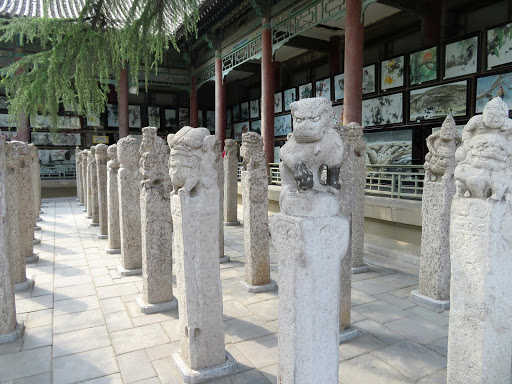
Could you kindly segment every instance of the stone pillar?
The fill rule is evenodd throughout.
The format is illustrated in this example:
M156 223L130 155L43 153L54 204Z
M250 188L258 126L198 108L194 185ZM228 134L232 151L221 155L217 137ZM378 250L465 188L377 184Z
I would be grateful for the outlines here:
M126 138L129 134L129 119L128 96L128 72L126 68L121 68L119 75L119 84L118 105L119 127L119 138Z
M361 124L362 112L362 88L363 66L364 26L362 19L362 4L361 0L346 0L346 6L345 29L345 50L344 59L345 77L344 106L343 121L345 125L351 122L355 122Z
M79 148L78 145L75 150L76 168L76 174L77 194L77 200L80 206L80 204L82 200L82 192L81 173L81 166L82 160L81 162L82 153Z
M20 115L17 125L17 136L18 140L26 143L30 143L30 123L29 118L23 111ZM23 68L19 68L16 72L16 75L20 75L24 72ZM15 62L19 61L23 56L15 56L14 59ZM15 55L24 55L21 53L15 53Z
M9 226L10 222L8 216L9 205L13 203L7 200L9 196L7 189L7 173L6 142L2 135L0 138L0 234L0 293L0 332L0 344L14 342L17 338L22 337L24 328L23 323L17 325L14 287L14 283L12 279L11 270L9 234Z
M108 239L108 212L107 189L107 163L108 157L107 152L108 146L104 144L98 144L96 147L95 157L96 163L97 180L98 200L99 222L99 230L98 239Z
M225 255L224 240L224 173L224 169L223 154L220 142L218 140L215 149L217 156L216 155L214 166L218 173L217 181L220 194L221 198L219 200L219 227L219 239L218 243L219 247L219 263L226 263L230 261L230 256Z
M15 286L15 291L24 291L33 289L34 280L26 277L26 267L25 256L21 253L20 220L21 214L19 197L20 189L18 184L20 174L19 170L20 164L16 142L6 142L6 158L7 164L6 183L7 217L9 252L11 267L11 275L12 281Z
M261 125L262 123L261 131L264 143L264 149L267 164L274 162L274 77L272 61L272 33L270 13L270 9L267 9L266 16L262 18L262 47L261 70Z
M121 265L117 268L122 276L128 276L142 273L141 223L140 210L140 186L141 178L139 164L139 146L138 141L134 138L129 136L117 142L117 152L120 165L118 173L119 209L121 242Z
M241 225L237 218L237 201L238 193L237 189L238 185L238 180L237 176L238 168L238 145L235 140L227 139L225 141L224 154L224 199L224 225L233 226Z
M39 163L38 150L36 146L32 144L29 144L29 147L31 159L30 170L31 184L33 197L32 202L33 206L32 210L34 218L33 220L34 224L34 230L37 231L41 230L41 227L37 226L35 222L43 220L39 218L40 206L40 202L39 198L40 194L40 170Z
M311 98L292 103L290 107L294 122L294 132L282 148L280 169L282 180L280 203L281 212L272 216L271 221L272 237L277 250L279 261L278 372L279 384L307 383L337 384L339 379L339 343L339 303L341 264L349 243L349 221L339 215L340 184L339 173L344 155L344 145L339 135L334 131L331 102L326 99ZM319 115L320 120L313 119Z
M217 48L215 56L215 134L217 138L221 142L221 147L223 147L226 136L226 102L225 87L223 81L223 74L222 63L221 50ZM222 154L222 148L221 149Z
M452 200L455 193L454 171L455 167L455 152L460 139L457 135L455 120L449 115L445 120L440 130L430 135L427 140L428 153L425 158L425 177L423 186L422 205L422 233L419 284L419 289L412 292L412 298L418 303L439 311L450 308L450 279L451 275L449 231L450 225L450 212Z
M222 302L222 291L218 258L219 201L221 197L218 181L219 172L215 165L219 144L206 128L183 127L176 135L168 135L168 142L171 149L170 160L170 172L173 188L171 195L171 207L174 230L173 251L175 262L179 303L181 342L181 352L173 354L173 359L185 382L197 383L236 372L236 361L225 351Z
M242 141L241 154L244 164L241 177L243 206L245 262L245 280L240 281L242 288L251 293L256 293L274 290L277 285L270 278L269 231L268 226L268 189L267 166L263 149L263 139L255 131L242 134Z
M512 238L510 234L512 226L512 210L510 205L512 172L512 157L511 132L512 120L508 118L508 106L499 96L487 104L482 114L472 117L463 129L462 145L455 153L457 164L455 171L456 194L452 201L450 229L451 277L451 301L448 342L447 384L498 384L511 382L512 344L512 297L509 292L512 279Z
M140 152L141 156L140 165L140 170L143 180L140 195L142 246L142 272L143 294L136 299L142 313L148 314L166 311L177 307L177 300L173 297L172 276L172 225L170 199L171 182L168 165L169 155L169 149L164 140L157 136L157 127L147 127L142 129L143 137Z
M91 202L92 209L91 210L92 220L91 227L99 227L99 206L98 183L97 173L96 158L95 152L96 150L96 146L91 146L90 150L89 159L90 174Z
M197 128L198 126L198 104L197 97L196 80L195 75L191 75L190 80L190 123L192 127Z
M87 202L86 206L87 212L86 218L88 219L92 219L93 204L92 199L92 187L91 166L91 150L87 150L87 172L86 176L87 192Z
M88 216L87 212L88 206L88 176L87 178L88 172L88 151L89 150L85 149L82 152L82 183L83 199L84 207L81 212L86 212L86 216Z
M117 155L117 143L109 146L107 151L109 158L107 165L107 180L108 210L108 244L106 248L106 254L117 254L121 253L120 223L119 210L118 172L119 168L119 163Z

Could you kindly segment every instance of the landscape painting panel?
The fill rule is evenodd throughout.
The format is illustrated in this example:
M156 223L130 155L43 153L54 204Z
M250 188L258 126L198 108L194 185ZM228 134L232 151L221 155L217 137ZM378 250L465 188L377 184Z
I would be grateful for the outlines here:
M393 131L365 132L363 136L367 144L366 151L366 163L369 165L408 165L412 164L412 130L391 130Z
M231 125L232 122L231 107L228 107L226 110L226 123L228 126Z
M148 118L149 126L160 128L160 108L158 107L150 107L152 106L148 107Z
M475 73L477 72L478 41L478 40L478 36L470 38L445 45L445 73L444 78L450 78Z
M248 132L249 130L249 122L247 121L245 122L235 123L234 126L234 139L237 141L242 141L242 134Z
M282 113L283 111L283 94L280 92L279 92L275 94L274 99L274 113Z
M190 124L189 113L189 109L187 108L179 108L179 127L180 129L185 126L189 126Z
M330 78L325 78L327 79L320 80L315 82L316 97L318 97L325 98L330 100L331 98L331 89Z
M261 135L261 120L254 120L256 121L252 121L250 125L251 128L249 129L253 132L255 132Z
M241 103L241 110L240 115L242 120L248 120L250 117L249 106L249 102L243 102L245 103Z
M17 122L15 117L14 115L6 114L0 114L0 127L15 127L17 126Z
M336 105L332 107L333 109L333 116L335 124L339 124L342 125L343 123L343 104L339 104L341 105Z
M108 126L111 127L119 127L118 104L108 104L107 106L108 120Z
M79 117L62 116L58 116L57 119L58 120L57 127L59 129L81 129ZM32 116L30 119L30 124L32 128L43 129L50 129L53 127L52 118L49 116L43 116L39 115L37 116Z
M476 112L479 113L483 112L485 105L493 98L500 95L507 104L509 110L512 109L512 72L502 74L477 78L476 103Z
M285 136L292 132L292 119L291 114L287 114L285 115L277 116L275 117L274 128L274 135L277 136Z
M136 128L141 128L141 121L140 106L130 105L128 106L129 112L129 127Z
M449 115L456 116L464 116L467 112L467 80L421 89L411 91L410 96L410 121L415 121L439 118Z
M299 86L299 100L307 98L311 98L313 94L312 91L312 85L313 84L310 83L306 84Z
M254 100L250 101L250 118L258 118L259 116L260 111L259 110L259 100L255 99L257 100Z
M33 144L37 146L79 146L81 143L81 135L72 133L59 133L53 134L51 133L33 132L31 134Z
M366 94L375 92L375 65L373 64L374 65L370 65L363 68L363 94Z
M344 97L344 74L340 74L334 77L335 102L343 99Z
M290 88L292 89L285 90L284 93L284 109L285 111L289 111L290 109L290 104L295 101L297 100L296 89L297 88Z
M365 100L362 103L363 107L362 116L362 120L363 126L367 127L379 125L394 124L403 122L403 100L402 93L398 93L396 94L383 96Z
M206 114L206 126L209 130L209 131L214 133L215 131L215 112L213 111L207 111Z
M278 146L274 147L274 163L280 163L281 159L280 161L280 148L281 147Z
M437 47L432 48L414 53L410 55L410 85L419 84L437 79Z
M73 149L39 149L38 152L39 159L42 166L47 165L70 164L76 164L75 155L74 156L75 150ZM43 173L44 171L42 168L41 172Z
M240 105L235 105L232 107L233 115L233 121L236 122L240 121L241 116L240 115Z
M382 61L381 66L381 89L385 90L404 86L404 76L405 56L400 56L395 58L387 60Z
M501 65L512 61L512 23L510 23L487 31L487 68L489 69L495 66Z
M165 128L167 128L171 130L175 130L176 128L176 110L172 109L165 109L164 113L165 123Z

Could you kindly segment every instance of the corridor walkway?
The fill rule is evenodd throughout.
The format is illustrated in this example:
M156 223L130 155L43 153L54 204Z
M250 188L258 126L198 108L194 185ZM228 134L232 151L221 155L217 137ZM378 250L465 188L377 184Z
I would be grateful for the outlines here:
M134 300L142 290L141 276L120 277L115 268L119 263L119 255L107 255L104 250L107 241L97 239L98 229L89 227L81 208L71 199L46 200L41 231L36 233L42 244L34 247L40 258L37 265L29 265L28 274L35 277L34 291L16 294L18 318L24 321L27 327L24 339L18 342L0 346L0 384L135 383L153 384L182 383L169 356L179 349L178 310L161 314L141 315ZM437 314L417 306L410 301L410 291L417 287L418 277L373 265L370 272L353 276L352 322L363 333L356 339L340 346L340 383L347 384L445 383L448 313ZM242 291L238 283L244 276L243 227L225 227L225 249L232 262L220 265L224 300L226 348L237 360L240 373L211 383L250 384L276 383L278 298L277 292L252 295ZM277 281L277 259L272 249L272 278Z

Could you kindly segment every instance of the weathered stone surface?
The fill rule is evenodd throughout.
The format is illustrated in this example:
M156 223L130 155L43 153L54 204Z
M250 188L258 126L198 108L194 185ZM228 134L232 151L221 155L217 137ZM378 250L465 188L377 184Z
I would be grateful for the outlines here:
M238 145L235 140L230 139L226 139L224 149L225 154L224 159L224 220L226 225L238 225L240 224L237 217L237 204L238 194L237 189L238 179L237 175L238 171Z
M294 122L294 132L280 151L282 161L280 167L283 184L280 199L281 213L272 216L271 223L272 236L279 258L278 383L286 384L299 383L314 383L337 384L339 375L339 301L341 266L349 241L349 223L346 218L339 216L340 186L339 174L344 155L344 142L333 129L331 101L324 99L304 99L290 105Z
M214 166L218 173L217 182L220 193L221 198L219 200L219 227L218 225L219 233L219 238L218 242L219 248L219 262L222 264L230 261L230 258L224 254L224 171L224 164L222 154L221 145L220 141L218 141L214 150L217 155L215 159Z
M419 294L433 299L431 306L438 309L444 309L449 306L450 290L450 243L449 239L450 217L450 211L452 199L455 193L454 171L455 167L455 152L460 139L457 135L455 121L450 115L445 120L441 129L428 137L427 144L429 151L425 158L425 176L422 200L422 234L420 268ZM413 292L412 298L423 304L429 305L424 298ZM446 301L443 308L439 308L439 301Z
M82 156L82 152L79 148L78 145L75 149L76 169L76 173L77 195L77 199L81 204L82 202L82 185L81 178Z
M121 245L120 230L119 205L118 175L119 163L117 156L117 143L109 146L107 151L109 158L107 165L107 183L108 205L108 245L107 252L120 252Z
M38 150L36 146L32 144L29 144L30 151L31 155L31 181L33 197L33 201L34 209L33 207L34 220L34 224L39 217L41 202L41 197L40 174L40 166L39 161Z
M220 277L218 246L219 238L219 209L221 196L218 182L219 172L216 166L218 141L204 128L183 127L176 135L168 135L168 142L171 149L170 158L170 173L173 189L171 196L171 206L174 229L173 254L175 261L179 306L181 338L181 352L173 357L183 375L190 375L182 366L197 371L227 363L225 352L222 303L222 292Z
M268 214L268 189L267 168L263 146L263 139L255 132L243 133L242 140L241 154L243 158L242 183L242 193L244 216L245 279L250 286L257 286L270 284L270 266L269 243Z
M87 150L86 157L87 155L87 170L86 174L87 194L87 203L86 205L87 213L86 217L89 219L92 219L93 206L92 197L92 186L91 165L91 150Z
M159 304L172 302L175 308L177 303L173 296L172 279L172 225L170 201L171 181L168 164L169 154L169 149L164 140L157 136L157 127L147 127L143 130L143 137L140 149L140 170L143 179L140 195L142 234L142 274L143 280L142 311L144 311L148 304ZM162 308L166 310L170 309L168 304Z
M88 204L89 197L88 182L88 151L89 150L85 149L82 152L82 188L83 194L84 212L88 212Z
M117 153L120 166L118 174L119 208L120 223L121 245L121 273L126 274L141 273L142 263L141 230L140 203L140 187L141 177L139 165L139 146L138 141L134 138L129 136L118 141L117 146Z
M95 158L96 156L97 178L98 200L99 222L99 232L100 238L106 238L108 234L108 213L107 190L107 163L108 157L107 152L108 146L104 144L98 144L96 147Z
M451 304L448 345L448 384L494 384L511 382L512 338L512 297L509 289L512 278L512 235L512 214L510 205L512 172L512 146L511 142L512 120L508 119L508 106L499 98L495 98L486 105L482 116L474 116L465 127L462 136L462 145L456 152L457 166L454 173L456 182L456 195L452 201L450 229L450 245L452 274L451 279Z
M99 206L98 183L97 173L96 156L95 154L96 150L96 146L91 146L90 150L89 159L90 175L91 181L90 179L91 191L91 199L92 211L91 209L92 217L92 226L99 226Z

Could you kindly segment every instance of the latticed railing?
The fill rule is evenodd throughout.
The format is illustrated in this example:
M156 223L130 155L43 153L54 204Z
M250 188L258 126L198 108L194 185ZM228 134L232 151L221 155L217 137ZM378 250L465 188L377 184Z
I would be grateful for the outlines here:
M53 165L43 164L40 168L40 175L41 179L59 180L72 179L76 178L76 164L63 164Z

